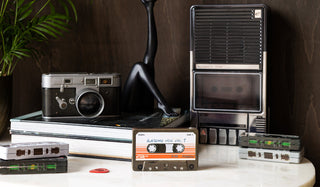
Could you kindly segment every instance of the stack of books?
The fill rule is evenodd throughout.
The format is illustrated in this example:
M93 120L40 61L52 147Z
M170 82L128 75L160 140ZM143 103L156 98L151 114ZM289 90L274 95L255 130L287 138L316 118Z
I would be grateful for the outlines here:
M170 120L159 111L149 115L125 115L120 118L104 118L86 119L80 118L76 119L50 120L45 120L42 116L42 111L36 112L19 117L11 119L11 127L10 131L11 135L12 143L17 143L51 141L69 143L69 151L71 155L90 157L98 157L122 160L131 160L132 154L132 128L153 128L178 127L185 123L188 119L188 113L181 115L176 119Z

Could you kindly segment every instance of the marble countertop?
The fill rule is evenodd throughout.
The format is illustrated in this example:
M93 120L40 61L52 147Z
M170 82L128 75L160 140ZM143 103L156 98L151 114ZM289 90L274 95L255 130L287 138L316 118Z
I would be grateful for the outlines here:
M234 146L204 145L200 145L199 158L199 169L194 171L146 172L136 172L131 169L131 162L74 157L68 156L68 173L56 174L40 174L8 175L0 175L0 186L12 187L15 186L39 186L57 187L55 186L68 187L91 186L137 186L141 187L148 186L158 187L169 186L227 186L258 186L262 187L266 186L313 186L315 182L315 169L312 163L304 157L301 164L290 164L273 162L246 160L238 159L238 147ZM102 174L89 173L89 171L96 168L107 168L111 172ZM2 140L1 143L6 142Z

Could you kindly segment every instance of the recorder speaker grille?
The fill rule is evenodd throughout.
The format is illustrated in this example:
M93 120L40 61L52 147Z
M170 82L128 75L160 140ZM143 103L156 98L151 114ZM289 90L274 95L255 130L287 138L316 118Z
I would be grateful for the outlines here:
M258 64L262 63L263 41L263 19L262 9L248 7L238 8L214 8L209 7L203 8L195 9L194 15L193 32L195 56L195 63L216 64ZM257 16L257 10L261 13Z

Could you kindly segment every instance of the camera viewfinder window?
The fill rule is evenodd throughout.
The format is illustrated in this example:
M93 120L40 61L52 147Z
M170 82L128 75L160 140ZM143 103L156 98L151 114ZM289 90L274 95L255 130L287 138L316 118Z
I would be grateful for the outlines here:
M258 73L245 74L239 73L214 73L210 74L195 74L195 108L198 109L220 111L248 111L261 112L261 75Z
M64 83L67 84L71 84L71 79L64 79Z
M111 85L111 78L101 78L100 81L100 85Z
M85 81L86 85L96 85L96 79L86 79Z

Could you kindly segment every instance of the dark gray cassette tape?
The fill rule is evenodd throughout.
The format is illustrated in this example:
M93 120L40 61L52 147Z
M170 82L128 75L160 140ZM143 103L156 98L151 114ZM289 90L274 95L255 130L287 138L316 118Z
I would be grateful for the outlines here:
M4 160L0 159L0 174L32 174L53 173L66 173L68 169L68 161L67 157L63 156L59 157L49 158L47 158L23 159L25 160Z
M179 171L196 170L198 167L198 132L196 128L159 128L155 129L133 129L133 144L132 167L134 171Z
M245 133L240 135L239 140L239 146L243 147L254 148L272 149L277 150L282 150L297 151L301 150L301 142L299 136L291 135L272 134L258 133Z
M15 160L28 159L35 158L52 157L67 156L69 153L69 144L64 143L60 142L31 142L29 143L20 143L4 144L0 145L0 159L7 160Z

